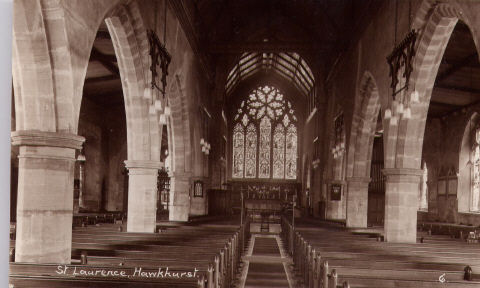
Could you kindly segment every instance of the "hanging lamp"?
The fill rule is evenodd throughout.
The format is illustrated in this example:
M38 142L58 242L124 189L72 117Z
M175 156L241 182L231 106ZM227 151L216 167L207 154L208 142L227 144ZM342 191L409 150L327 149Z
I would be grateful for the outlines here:
M164 125L166 125L167 124L166 117L164 114L160 114L159 117L159 124Z
M410 95L410 100L406 96L409 90L410 78L413 71L413 58L415 55L415 49L414 51L417 36L417 32L411 28L410 12L411 8L409 2L409 17L408 26L409 32L403 40L397 46L398 3L398 0L395 0L395 17L394 40L394 48L391 54L387 58L390 70L392 94L393 101L391 102L391 106L384 111L384 119L389 119L391 125L397 125L400 119L410 119L412 115L410 104L419 102L419 97L418 93L415 89ZM402 83L399 79L400 74L406 79L402 87L397 88L398 85ZM407 92L401 93L404 89ZM401 72L403 67L403 74Z
M164 28L163 43L161 43L154 31L157 27L157 16L155 18L153 31L152 29L147 30L147 34L149 42L150 49L149 53L150 69L151 74L147 72L147 81L150 80L151 88L146 87L144 91L144 98L149 99L150 101L149 113L152 114L161 113L159 119L160 124L166 124L166 116L170 116L170 113L165 113L168 104L166 100L165 94L167 83L168 67L172 58L166 49L166 38L167 12L166 1L164 4ZM160 74L157 70L157 65L161 69L161 85L157 84L157 78ZM162 94L162 98L160 97L160 93Z

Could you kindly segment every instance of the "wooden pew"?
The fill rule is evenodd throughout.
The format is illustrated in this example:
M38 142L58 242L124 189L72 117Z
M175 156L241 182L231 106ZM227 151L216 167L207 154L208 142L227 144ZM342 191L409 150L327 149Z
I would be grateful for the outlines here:
M194 288L205 287L203 276L195 282L187 283L175 280L153 281L148 280L138 281L127 279L116 280L108 279L91 279L67 278L48 276L36 276L14 275L9 275L10 283L16 288L63 288L67 287L72 288L112 288L116 287L125 288L151 288L190 287Z
M453 238L459 238L466 241L467 238L470 232L476 232L477 236L480 229L480 227L465 225L449 223L435 222L422 222L418 224L419 230L426 232L431 235L446 235Z
M466 263L464 261L472 262L476 265L480 264L475 253L462 253L460 257L452 256L461 252L462 248L454 248L448 247L449 251L438 251L439 245L435 247L421 246L413 244L396 244L377 242L373 239L356 235L351 235L341 229L323 230L314 227L308 229L298 228L294 233L291 226L286 220L282 218L282 236L287 244L287 249L293 256L296 270L307 287L335 287L340 283L354 287L480 287L480 282L463 281L463 269ZM446 271L434 269L436 264L444 265L440 268L448 267L450 271ZM450 265L441 263L453 259L460 263ZM394 258L404 254L408 254L400 263ZM439 279L440 275L446 279L446 283L440 283ZM434 256L427 256L433 252ZM328 262L332 263L328 269ZM377 261L381 261L381 265Z
M114 223L118 220L123 222L125 218L125 213L120 211L110 212L88 213L78 213L73 215L72 227L78 227L90 225L95 225L101 223Z
M219 225L206 225L202 227L189 227L182 229L173 229L161 234L133 233L120 233L113 227L103 226L91 226L74 230L72 256L76 257L86 252L87 265L76 265L68 267L87 267L91 269L126 269L131 275L136 267L141 267L152 273L160 267L168 267L180 271L184 271L198 266L198 277L194 279L171 279L163 278L154 285L142 279L123 278L117 279L89 278L79 279L78 275L73 279L66 277L58 277L63 275L55 275L55 265L48 265L17 263L11 263L10 280L16 287L93 287L87 283L93 283L94 287L229 287L235 275L241 255L246 245L249 232L247 220L240 228L226 225L225 229ZM95 236L101 236L96 241ZM190 237L195 234L195 238Z

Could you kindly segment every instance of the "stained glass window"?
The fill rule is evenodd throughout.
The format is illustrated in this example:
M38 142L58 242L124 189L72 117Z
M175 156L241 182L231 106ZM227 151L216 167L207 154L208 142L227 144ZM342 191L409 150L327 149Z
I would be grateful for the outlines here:
M256 162L257 140L257 132L255 126L251 123L250 123L247 128L246 139L246 147L245 152L246 150L245 165L245 178L255 178L256 174Z
M244 164L244 127L239 123L238 122L235 126L233 133L233 173L232 171L233 177L242 178L243 178L244 174L243 172Z
M297 131L296 127L291 123L287 130L286 137L286 149L285 178L288 179L296 179L297 165Z
M285 130L282 124L277 124L274 134L273 139L273 178L282 179L285 177Z
M263 117L260 124L260 128L259 163L259 178L270 178L270 155L271 125L269 117Z
M232 177L237 178L263 178L286 179L296 179L297 159L297 133L296 124L297 120L292 105L277 88L269 86L263 86L252 91L236 111L233 135L233 169Z

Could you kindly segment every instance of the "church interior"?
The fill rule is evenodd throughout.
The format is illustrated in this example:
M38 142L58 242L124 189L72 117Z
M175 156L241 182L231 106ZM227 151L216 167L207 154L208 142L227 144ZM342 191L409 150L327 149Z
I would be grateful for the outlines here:
M58 0L18 0L13 1L11 113L9 287L75 288L96 287L303 287L307 288L368 287L480 287L480 1L473 0Z

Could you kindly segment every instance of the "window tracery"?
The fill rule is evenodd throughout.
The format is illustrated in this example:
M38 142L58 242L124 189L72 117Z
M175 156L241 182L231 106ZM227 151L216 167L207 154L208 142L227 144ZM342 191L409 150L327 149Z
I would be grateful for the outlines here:
M233 133L233 173L232 171L233 177L242 178L243 178L244 174L243 175L244 157L244 127L239 123L238 122L235 126Z
M260 143L259 150L259 178L270 178L270 153L271 123L269 117L262 117L260 124ZM260 109L264 109L263 107ZM266 110L269 108L265 109Z
M297 120L291 104L278 89L270 86L262 86L252 91L246 100L242 101L234 118L233 141L232 178L254 178L297 179L297 131L296 124Z
M291 123L287 130L286 139L287 146L286 149L286 157L287 155L286 164L286 178L289 179L296 179L297 163L296 159L297 143L297 131L296 127L292 124Z
M251 123L250 123L247 128L246 137L246 150L245 165L246 169L245 174L245 178L255 178L256 174L256 161L257 139L257 135L255 126Z
M279 179L283 179L285 176L285 157L284 153L285 149L285 130L282 124L277 124L274 134L273 139L273 178Z

